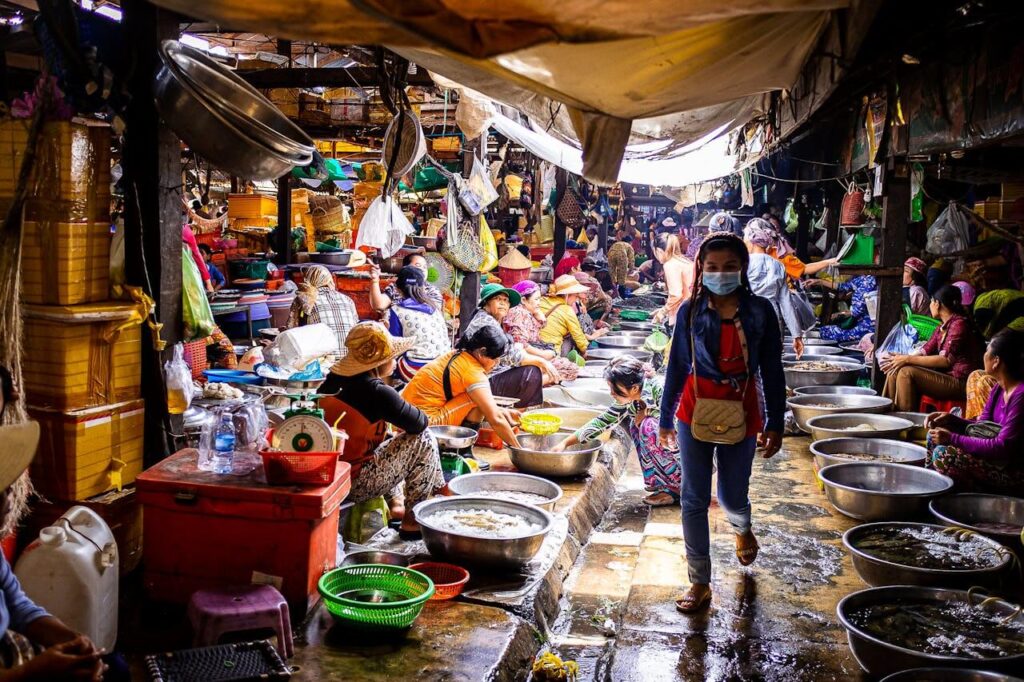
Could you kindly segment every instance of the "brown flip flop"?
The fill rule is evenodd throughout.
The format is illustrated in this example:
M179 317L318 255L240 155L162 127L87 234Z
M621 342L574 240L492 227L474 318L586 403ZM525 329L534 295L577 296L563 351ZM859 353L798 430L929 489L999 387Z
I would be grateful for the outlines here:
M692 585L683 596L675 601L676 610L685 614L692 614L704 610L710 606L712 596L712 592L709 585L704 585L703 593L699 598L694 594L697 590L697 585Z
M748 531L745 535L736 535L736 548L735 553L739 562L743 566L749 566L756 560L759 549L759 545L755 536L752 531Z

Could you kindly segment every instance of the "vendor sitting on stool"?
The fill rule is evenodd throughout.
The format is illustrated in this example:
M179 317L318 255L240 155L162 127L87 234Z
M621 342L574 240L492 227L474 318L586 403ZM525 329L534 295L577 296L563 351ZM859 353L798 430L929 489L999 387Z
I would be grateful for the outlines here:
M540 333L540 341L550 344L563 355L568 355L573 348L581 355L585 355L590 341L603 336L607 331L601 330L589 335L584 332L577 315L576 304L580 296L588 293L588 288L578 282L573 275L564 275L557 278L550 288L547 296L541 300L541 309L546 317L546 322Z
M424 412L404 400L401 395L383 381L394 373L397 358L414 344L414 339L393 336L379 322L362 322L353 327L346 339L346 355L331 368L331 374L319 389L322 394L337 396L320 400L329 424L341 418L339 424L349 436L342 459L352 465L352 487L349 501L360 503L393 492L392 517L402 517L401 532L414 534L420 530L410 510L418 503L441 491L445 485L441 469L438 446L433 434L427 429L428 419ZM407 505L395 504L402 499L400 485L404 482ZM389 438L389 424L404 432Z
M62 680L102 680L108 668L101 659L105 652L99 649L85 636L76 632L35 604L26 596L6 559L0 554L0 661L0 679L52 682ZM26 469L34 456L39 440L39 425L35 421L0 428L0 450L4 454L0 461L0 506L6 514L10 508L7 502L11 487Z

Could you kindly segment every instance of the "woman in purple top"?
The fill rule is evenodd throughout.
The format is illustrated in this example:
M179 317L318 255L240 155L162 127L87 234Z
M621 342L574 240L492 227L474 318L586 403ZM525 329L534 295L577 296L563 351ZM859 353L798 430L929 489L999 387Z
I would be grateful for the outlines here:
M997 382L978 421L968 421L947 413L934 413L928 417L930 453L927 466L951 477L961 488L1000 493L1019 494L1024 486L1024 388L1024 333L1005 328L993 337L984 358L984 368Z

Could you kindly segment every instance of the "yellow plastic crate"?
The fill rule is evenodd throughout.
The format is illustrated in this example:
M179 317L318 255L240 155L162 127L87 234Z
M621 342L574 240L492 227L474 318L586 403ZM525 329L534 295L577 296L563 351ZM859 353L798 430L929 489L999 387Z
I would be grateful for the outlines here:
M23 235L21 265L21 301L28 303L39 304L72 305L102 301L109 297L110 246L111 242L110 227L108 222L78 222L74 223L26 220L23 225Z
M31 465L30 476L37 490L49 500L81 500L132 483L143 467L144 400L134 400L115 404L65 412L29 406L28 411L31 417L40 423L41 437L38 452Z
M111 136L107 125L89 126L68 122L54 122L45 124L28 192L25 217L62 221L109 221L110 209L110 158ZM22 160L28 141L28 120L7 120L0 123L0 197L10 197L14 194Z
M71 306L41 306L27 304L23 306L24 334L23 378L29 404L50 409L73 410L110 404L137 399L141 396L141 317L138 305L115 302L105 302Z
M260 194L229 194L228 201L228 214L231 219L259 218L265 216L276 216L278 211L278 204L276 198Z

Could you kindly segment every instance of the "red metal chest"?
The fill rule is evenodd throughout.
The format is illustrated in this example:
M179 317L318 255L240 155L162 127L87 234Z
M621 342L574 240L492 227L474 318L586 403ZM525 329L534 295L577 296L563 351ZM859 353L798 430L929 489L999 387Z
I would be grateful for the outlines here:
M280 579L279 587L297 618L318 600L317 583L323 572L336 566L339 508L351 488L349 464L339 462L333 483L322 488L267 486L261 466L247 476L223 476L196 469L197 450L186 448L139 475L135 486L143 509L144 535L144 582L148 596L156 600L185 603L196 589L249 584L256 573Z

